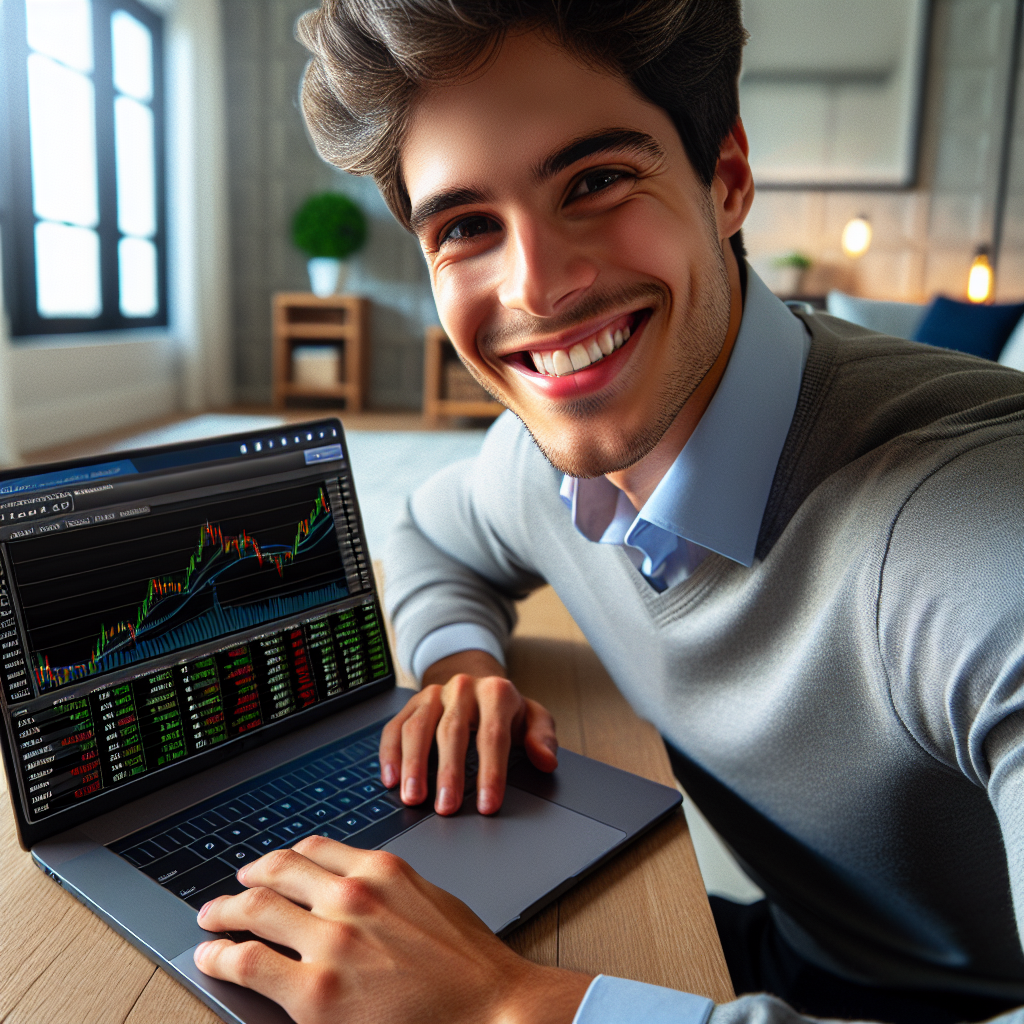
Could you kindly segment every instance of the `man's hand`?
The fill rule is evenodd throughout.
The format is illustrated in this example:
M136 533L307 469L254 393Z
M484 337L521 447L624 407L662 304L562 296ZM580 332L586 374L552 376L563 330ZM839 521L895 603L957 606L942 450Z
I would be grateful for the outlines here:
M427 796L428 756L436 732L438 750L436 811L443 815L456 813L463 801L465 780L464 767L471 731L475 729L479 763L477 781L477 810L484 815L498 811L504 798L508 757L511 743L522 744L534 766L549 773L557 767L557 743L553 718L538 702L522 697L505 675L505 670L490 654L475 650L460 652L433 664L424 675L424 688L384 727L379 752L382 783L390 789L401 781L401 798L408 805L420 804Z
M458 1024L515 1024L570 1024L591 980L587 975L532 964L513 953L461 901L423 879L402 859L381 851L363 851L314 835L289 850L277 850L242 868L237 875L249 891L212 900L199 913L199 925L210 931L248 931L301 954L296 961L258 941L213 940L197 947L194 962L206 974L254 989L281 1004L297 1024L397 1024L427 1020Z

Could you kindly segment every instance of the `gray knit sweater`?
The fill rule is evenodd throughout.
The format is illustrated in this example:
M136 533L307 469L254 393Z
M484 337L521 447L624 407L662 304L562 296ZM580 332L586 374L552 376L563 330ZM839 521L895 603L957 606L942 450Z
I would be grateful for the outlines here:
M689 759L729 790L740 856L771 898L784 936L808 959L847 977L881 984L945 988L1024 1000L1024 542L1024 376L985 361L875 335L823 315L806 317L813 338L796 412L780 459L751 568L711 554L689 578L659 595L643 580L620 548L588 542L576 531L559 496L560 477L509 413L494 425L478 458L449 467L415 493L386 558L387 597L404 663L427 633L452 622L478 622L505 642L514 623L513 600L545 581L552 585L631 704ZM755 836L773 828L809 868L797 871L776 851L742 843L744 813ZM782 1019L793 1012L766 998L718 1008L729 1020Z

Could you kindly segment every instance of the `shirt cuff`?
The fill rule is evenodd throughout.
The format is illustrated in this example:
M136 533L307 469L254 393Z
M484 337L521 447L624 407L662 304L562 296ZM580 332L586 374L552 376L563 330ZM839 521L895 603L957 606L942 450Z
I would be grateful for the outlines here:
M620 1024L624 1021L642 1020L647 1024L706 1024L715 1005L709 998L662 987L614 977L598 975L591 984L574 1017L573 1024Z
M411 666L412 672L418 682L422 681L423 674L434 663L450 655L467 650L481 650L491 654L504 668L505 662L504 653L498 640L491 632L484 627L474 623L453 623L439 628L426 635L418 644L413 655Z

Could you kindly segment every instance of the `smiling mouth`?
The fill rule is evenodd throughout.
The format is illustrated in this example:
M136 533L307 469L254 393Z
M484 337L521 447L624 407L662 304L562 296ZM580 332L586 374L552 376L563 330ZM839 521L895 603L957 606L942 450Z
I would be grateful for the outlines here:
M635 331L640 322L646 317L648 311L642 311L613 322L595 334L567 348L544 350L529 350L515 354L519 362L528 369L549 377L562 377L571 375L602 361L624 345Z

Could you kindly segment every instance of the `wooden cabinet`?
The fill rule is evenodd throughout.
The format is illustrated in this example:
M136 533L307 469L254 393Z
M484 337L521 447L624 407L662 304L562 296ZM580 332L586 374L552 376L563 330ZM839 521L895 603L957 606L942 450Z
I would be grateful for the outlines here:
M273 403L281 409L289 398L344 400L346 410L361 412L366 404L368 375L368 301L362 297L337 295L319 299L311 293L276 293L273 298ZM299 347L332 347L338 351L338 381L321 387L312 387L294 380L294 349Z
M424 384L423 412L426 422L433 424L447 417L492 418L500 414L505 408L493 399L475 380L459 359L450 341L441 327L427 327L425 334Z

